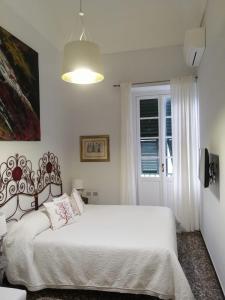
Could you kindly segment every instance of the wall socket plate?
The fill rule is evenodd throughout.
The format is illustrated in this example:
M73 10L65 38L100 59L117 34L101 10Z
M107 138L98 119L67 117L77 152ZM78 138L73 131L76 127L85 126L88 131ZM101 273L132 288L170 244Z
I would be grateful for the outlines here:
M89 203L98 204L99 200L99 192L94 189L87 189L89 190L85 190L84 195L85 196L88 198L89 202Z

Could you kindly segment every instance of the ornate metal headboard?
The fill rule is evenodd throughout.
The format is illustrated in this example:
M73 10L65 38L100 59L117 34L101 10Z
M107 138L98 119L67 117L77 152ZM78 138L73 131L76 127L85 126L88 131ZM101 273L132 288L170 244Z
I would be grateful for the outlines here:
M48 201L50 197L56 197L61 195L62 193L62 184L60 168L58 161L58 157L53 154L54 153L48 152L43 155L39 160L39 162L37 174L37 194L39 194L46 190L49 187L47 195L44 200L39 199L38 202L38 207L40 207L44 202ZM57 186L61 189L55 193L53 191L53 186Z
M0 164L0 210L6 214L7 222L16 221L20 220L27 213L35 209L37 210L41 205L52 197L56 197L62 194L62 184L60 168L57 156L50 152L46 152L39 160L38 170L35 178L35 173L32 168L32 163L23 155L16 154L15 156L10 156L7 161ZM59 188L54 194L53 189L54 185Z
M10 212L7 218L8 221L18 220L25 214L35 208L35 195L34 172L32 169L32 162L22 155L17 154L14 156L10 156L7 160L0 165L0 208L7 205L10 209ZM21 198L26 198L26 206L21 205Z

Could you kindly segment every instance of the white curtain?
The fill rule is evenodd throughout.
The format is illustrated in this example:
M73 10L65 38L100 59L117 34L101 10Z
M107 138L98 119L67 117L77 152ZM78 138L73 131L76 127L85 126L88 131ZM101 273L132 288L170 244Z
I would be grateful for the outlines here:
M173 134L174 168L174 212L183 230L190 231L199 230L199 213L200 185L198 177L199 161L199 124L198 101L196 79L191 76L171 80L172 113Z
M134 119L134 113L132 101L131 90L131 83L122 83L121 86L121 204L128 205L137 205L137 187L136 164L136 139L135 126L136 122Z

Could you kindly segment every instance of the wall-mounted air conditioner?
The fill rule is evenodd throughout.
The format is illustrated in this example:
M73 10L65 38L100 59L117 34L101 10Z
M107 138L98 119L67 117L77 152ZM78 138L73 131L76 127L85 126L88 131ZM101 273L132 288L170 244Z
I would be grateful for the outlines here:
M205 49L205 28L201 27L202 28L197 28L186 31L184 43L184 51L185 61L188 66L195 67L199 66L201 59Z

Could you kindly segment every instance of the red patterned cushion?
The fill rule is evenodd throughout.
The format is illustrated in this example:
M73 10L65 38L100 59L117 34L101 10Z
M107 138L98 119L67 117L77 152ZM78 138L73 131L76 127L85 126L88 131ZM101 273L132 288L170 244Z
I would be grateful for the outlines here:
M68 197L65 193L64 195L58 198L54 198L52 202L44 203L46 210L50 220L52 229L54 230L66 225L73 223L75 220L73 211Z

